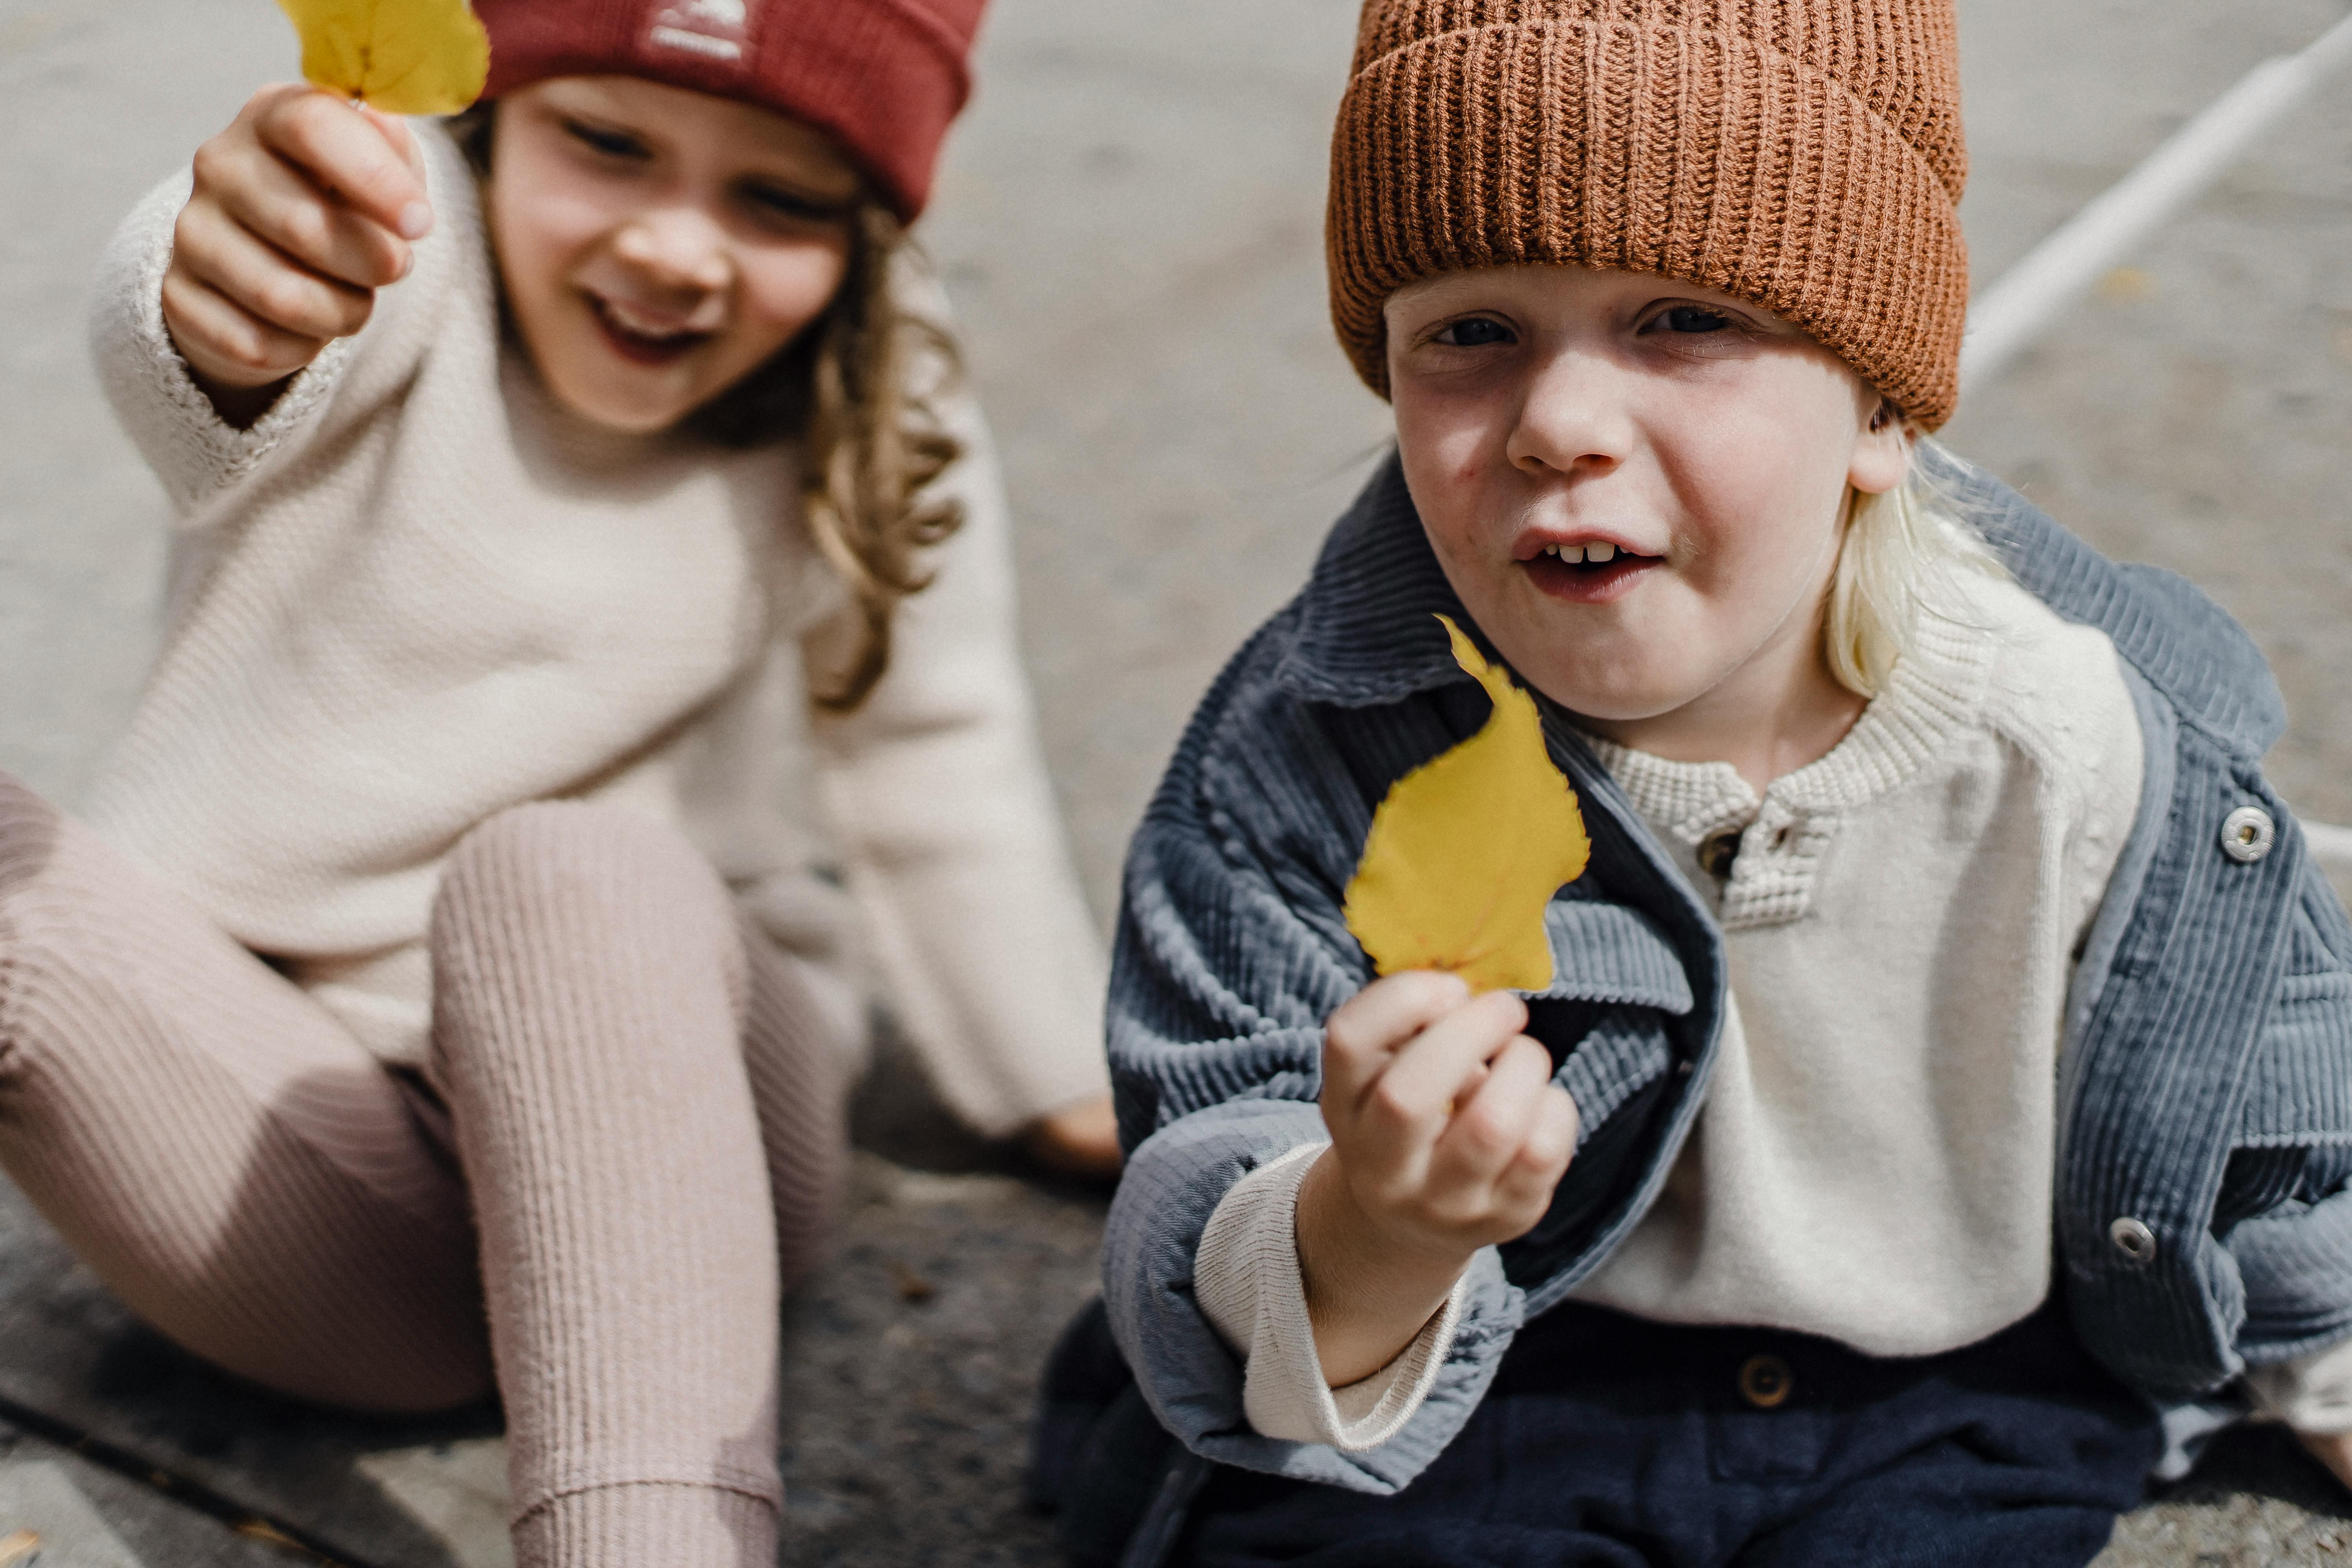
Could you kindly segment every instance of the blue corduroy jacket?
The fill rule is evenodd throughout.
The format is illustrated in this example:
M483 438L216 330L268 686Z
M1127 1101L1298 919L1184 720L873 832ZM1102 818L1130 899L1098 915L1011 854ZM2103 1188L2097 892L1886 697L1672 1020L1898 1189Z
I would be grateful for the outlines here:
M1476 730L1488 703L1452 659L1436 611L1464 620L1391 459L1333 531L1307 589L1258 632L1223 671L1193 718L1131 848L1110 1000L1110 1051L1129 1167L1112 1209L1103 1263L1110 1331L1159 1422L1203 1458L1379 1493L1403 1487L1450 1441L1483 1394L1517 1328L1593 1272L1654 1202L1706 1096L1725 1007L1721 931L1571 728L1546 709L1550 751L1580 793L1594 848L1590 869L1549 907L1556 982L1530 1002L1531 1024L1583 1115L1582 1142L1545 1219L1525 1237L1478 1255L1459 1331L1432 1394L1397 1436L1357 1455L1257 1436L1243 1418L1243 1367L1202 1313L1189 1283L1202 1231L1218 1201L1249 1170L1324 1132L1316 1101L1322 1021L1372 977L1340 906L1373 811L1393 780ZM2352 1336L2352 925L2259 766L2284 725L2284 703L2261 656L2234 622L2183 578L2105 560L1996 481L1930 452L1942 485L2021 582L2064 617L2107 632L2134 689L2147 754L2141 809L2078 968L2064 1026L2054 1233L2063 1292L2083 1343L2157 1405L2184 1405L2226 1385L2242 1371ZM2265 853L2227 852L2224 821L2250 807L2275 828Z

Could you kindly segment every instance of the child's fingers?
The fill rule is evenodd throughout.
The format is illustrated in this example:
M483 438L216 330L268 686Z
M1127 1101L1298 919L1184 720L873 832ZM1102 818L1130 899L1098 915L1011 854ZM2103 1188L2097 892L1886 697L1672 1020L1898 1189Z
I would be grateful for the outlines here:
M1526 1141L1489 1187L1485 1218L1490 1238L1498 1242L1517 1238L1539 1222L1550 1207L1558 1185L1573 1157L1578 1115L1566 1091L1552 1084L1543 1090L1535 1124Z
M1430 1025L1394 1056L1370 1094L1390 1097L1399 1105L1446 1107L1477 1092L1486 1068L1528 1023L1525 1004L1510 992L1493 992L1475 997Z
M362 103L359 110L378 131L394 149L408 164L421 187L426 178L422 149L405 120Z
M1531 1224L1549 1204L1552 1192L1572 1159L1580 1128L1580 1114L1570 1095L1554 1082L1542 1090L1532 1129L1495 1184L1498 1203L1531 1209L1527 1221Z
M1370 1085L1354 1109L1352 1121L1343 1126L1326 1110L1336 1141L1356 1167L1378 1169L1380 1191L1402 1202L1425 1185L1430 1151L1445 1130L1459 1101L1476 1091L1486 1076L1487 1063L1525 1021L1524 1007L1506 993L1475 998L1422 1030Z
M240 387L259 387L281 380L306 366L322 346L257 320L215 289L176 268L167 274L162 287L164 321L183 356L201 375L220 384Z
M433 220L421 172L366 114L331 94L310 90L274 100L259 113L255 129L263 145L303 172L331 196L404 238L415 241L429 231Z
M1325 1096L1352 1107L1370 1082L1386 1068L1392 1054L1431 1024L1461 1006L1469 996L1468 986L1457 976L1430 972L1406 972L1377 980L1335 1011L1327 1021L1324 1057Z
M263 241L313 271L355 288L371 289L389 285L405 275L412 262L408 243L373 221L324 198L311 182L291 165L258 148L239 179L223 183L213 197L228 216Z
M283 331L320 342L358 331L373 310L373 295L299 268L212 205L194 202L183 211L175 230L173 268L205 284L261 321Z
M1485 1082L1459 1104L1433 1148L1429 1170L1430 1184L1456 1190L1462 1201L1474 1207L1487 1201L1488 1190L1512 1163L1537 1130L1552 1067L1549 1054L1537 1042L1522 1035L1510 1039L1486 1065Z

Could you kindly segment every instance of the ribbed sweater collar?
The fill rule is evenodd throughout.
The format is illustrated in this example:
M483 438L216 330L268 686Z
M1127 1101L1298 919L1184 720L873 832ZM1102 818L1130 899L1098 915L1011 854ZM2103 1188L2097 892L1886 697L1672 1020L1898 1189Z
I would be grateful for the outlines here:
M1766 794L1799 816L1816 817L1849 813L1895 793L1944 750L1949 741L1979 723L1988 680L1996 655L1996 632L1989 626L1929 616L1923 624L1915 647L1897 662L1884 691L1868 704L1850 730L1824 756L1772 782ZM1757 816L1764 801L1730 763L1674 761L1586 734L1586 743L1620 784L1636 810L1665 835L1692 845L1728 827L1743 827Z

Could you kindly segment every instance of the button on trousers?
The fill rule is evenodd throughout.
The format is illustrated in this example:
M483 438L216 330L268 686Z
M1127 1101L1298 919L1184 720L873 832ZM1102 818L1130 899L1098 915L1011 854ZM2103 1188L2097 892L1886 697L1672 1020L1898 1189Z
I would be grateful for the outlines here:
M1202 1568L2083 1568L2105 1547L2118 1514L2138 1502L2161 1444L2153 1413L2089 1360L2054 1304L1979 1344L1927 1359L1874 1359L1822 1338L1780 1331L1662 1325L1570 1302L1532 1321L1515 1341L1487 1396L1449 1448L1402 1493L1384 1498L1221 1468L1198 1500L1179 1560Z

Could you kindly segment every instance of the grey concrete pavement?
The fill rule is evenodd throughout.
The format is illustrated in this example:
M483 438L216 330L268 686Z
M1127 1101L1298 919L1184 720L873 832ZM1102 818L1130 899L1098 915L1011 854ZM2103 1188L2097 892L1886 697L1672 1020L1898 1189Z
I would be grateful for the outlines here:
M2036 351L1960 413L1948 438L2113 555L2168 566L2196 580L2247 625L2271 659L2288 698L2292 726L2269 764L2289 802L2321 819L2352 823L2352 77L2339 77L2149 247L2058 324ZM2346 13L2340 1L2084 0L2061 6L1963 0L1970 135L1979 170L1965 213L1981 279L1990 278L2264 56L2300 48Z
M972 368L998 429L1022 524L1025 637L1053 766L1098 915L1109 917L1120 848L1183 718L1219 663L1299 583L1323 531L1379 449L1384 410L1352 381L1324 325L1319 228L1325 142L1356 11L1352 0L998 0L985 40L981 99L953 144L929 239L963 312ZM2282 672L2294 721L2273 763L2288 797L2321 816L2352 822L2352 82L2336 83L1960 416L1949 437L2113 552L2187 571L2248 622ZM161 565L161 500L97 398L81 347L81 298L99 244L134 198L293 58L287 28L268 0L0 0L0 764L69 802L137 687ZM790 1462L796 1563L1050 1562L1043 1532L1009 1495L1030 1379L1052 1328L1087 1289L1099 1206L997 1173L906 1177L908 1164L983 1166L993 1157L944 1132L902 1079L868 1097L863 1134L896 1162L867 1164L842 1260L794 1308ZM0 1207L0 1394L338 1544L354 1563L488 1566L498 1561L499 1447L478 1423L403 1430L332 1423L231 1390L144 1339L10 1194ZM1990 278L2265 54L2299 47L2343 12L2342 0L1959 0L1975 178L1966 210L1981 279ZM2352 1509L2279 1440L2237 1442L2197 1483L2127 1521L2105 1565L2323 1563L2352 1549ZM241 1563L255 1547L214 1518L101 1467L76 1469L30 1436L0 1449L0 1538L15 1497L58 1508L60 1474L139 1562Z

